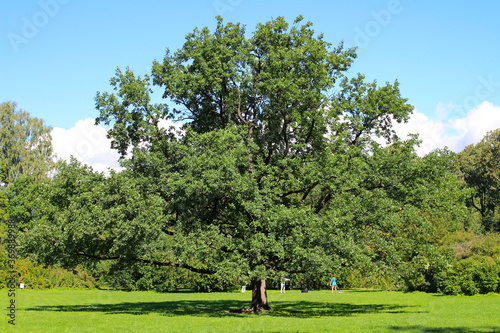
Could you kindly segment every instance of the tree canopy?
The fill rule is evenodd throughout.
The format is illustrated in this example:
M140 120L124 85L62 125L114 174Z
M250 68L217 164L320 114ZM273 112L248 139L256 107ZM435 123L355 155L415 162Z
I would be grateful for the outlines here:
M331 212L326 208L333 197L367 184L357 173L376 148L375 137L380 136L391 142L394 137L390 121L406 121L413 108L400 96L397 82L378 88L375 83L365 83L362 75L349 79L344 75L356 55L354 49L344 49L342 44L334 48L320 36L315 36L311 23L302 24L299 16L291 26L282 18L259 25L251 38L245 38L245 28L239 24L224 24L220 17L214 34L205 28L189 34L183 47L175 53L167 52L162 62L153 62L152 83L164 89L163 97L174 103L173 111L168 111L167 104L150 104L150 77L137 77L128 69L124 74L119 68L111 83L118 94L97 93L96 106L100 113L97 122L114 123L109 133L123 157L130 147L134 155L128 164L129 168L143 175L151 175L159 185L156 190L166 202L164 233L173 235L191 257L210 252L206 270L215 274L238 272L256 285L271 273L301 271L321 268L326 271L332 268L332 237L335 233ZM166 114L187 121L184 135L166 135L158 123ZM254 309L261 305L258 300L253 304Z
M463 178L472 190L471 194L468 201L469 206L481 215L481 221L486 231L500 231L500 219L494 215L498 212L498 207L500 203L500 129L492 131L488 132L480 142L466 146L462 152L458 153L454 161L454 166L457 171Z
M29 113L23 110L18 109L16 103L12 102L5 102L0 105L0 160L3 160L7 168L6 182L11 183L21 175L26 175L38 178L46 177L48 173L54 165L52 158L52 145L50 132L51 128L45 125L43 120L37 118L31 117Z

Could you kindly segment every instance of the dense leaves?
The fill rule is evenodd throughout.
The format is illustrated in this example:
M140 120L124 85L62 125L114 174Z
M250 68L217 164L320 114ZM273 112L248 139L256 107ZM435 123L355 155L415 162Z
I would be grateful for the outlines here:
M302 25L300 16L291 27L281 18L259 25L251 38L246 39L244 28L238 24L224 24L220 18L213 34L206 28L189 33L183 48L172 54L168 50L163 62L154 62L153 83L165 89L163 96L174 104L172 114L186 120L183 133L176 136L160 128L157 120L163 116L165 110L149 104L149 82L136 78L129 70L123 75L119 70L112 83L119 95L98 93L96 100L100 116L96 121L116 124L110 135L123 155L131 148L132 156L125 165L137 175L154 184L149 188L165 200L166 221L163 231L175 238L175 257L178 262L187 258L199 258L208 272L221 279L240 279L256 282L284 272L315 272L326 276L328 272L346 265L375 266L384 271L401 261L401 249L411 249L405 229L422 236L413 243L421 244L431 228L427 219L421 216L423 189L418 192L419 166L413 166L417 158L412 150L415 141L399 142L392 129L392 121L406 121L412 109L400 95L398 83L377 87L376 83L365 83L362 74L350 80L343 76L356 55L353 49L333 48L319 36L315 37L310 22ZM377 136L397 145L387 149L380 148L376 141ZM417 191L400 198L397 192L411 191L412 181ZM430 177L426 184L436 185Z
M155 224L161 221L161 210L158 199L154 196L144 197L136 189L137 185L133 178L129 178L124 174L116 174L106 179L102 174L93 173L92 170L73 161L73 163L62 167L53 180L42 183L40 206L35 214L40 214L37 226L26 231L22 244L26 253L37 254L37 259L47 263L61 262L69 265L81 262L86 258L107 259L125 257L133 257L145 247L154 246L154 239L158 237L157 230L152 230Z
M29 113L23 110L18 109L16 103L10 102L0 103L0 159L4 162L7 169L6 183L11 183L21 175L28 175L37 178L44 178L53 167L52 154L52 146L50 133L51 128L45 125L43 120L31 117Z
M395 134L391 124L406 121L413 109L400 94L398 82L379 87L376 82L366 83L362 74L347 78L347 70L356 56L354 49L344 49L342 44L334 48L299 17L291 26L282 17L258 26L250 38L240 24L225 23L219 18L214 33L205 28L189 33L182 48L154 62L151 76L136 76L129 68L123 73L119 68L111 80L114 93L96 93L96 107L99 112L96 122L112 125L108 133L114 148L120 152L125 170L105 177L74 161L62 165L51 181L19 180L12 188L12 199L24 208L13 213L21 223L23 251L36 261L71 266L99 261L102 273L113 274L112 284L128 289L152 289L176 267L210 276L200 281L189 275L198 290L223 289L241 283L253 285L252 310L267 309L266 280L277 281L281 275L302 277L304 283L325 284L332 271L358 282L368 277L405 284L412 289L435 291L445 286L443 274L456 258L440 242L446 235L463 229L468 214L464 203L471 193L450 169L455 156L447 150L437 151L422 158L416 155L417 136L403 142ZM182 131L160 126L166 118L183 121ZM162 103L153 103L151 84L163 90ZM171 286L164 284L160 290L170 290Z
M454 165L457 171L463 178L471 189L473 190L468 201L468 205L480 214L482 223L486 231L500 231L500 219L495 215L498 211L498 207L500 203L500 179L498 175L500 171L500 129L487 133L483 139L475 145L469 145L455 157Z

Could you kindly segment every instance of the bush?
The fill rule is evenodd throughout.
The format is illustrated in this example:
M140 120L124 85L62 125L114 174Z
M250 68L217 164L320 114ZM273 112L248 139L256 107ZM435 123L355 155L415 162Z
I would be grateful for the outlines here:
M390 290L394 288L397 282L395 277L395 273L390 271L383 271L378 273L373 273L373 271L369 269L363 270L355 268L344 268L339 271L338 275L338 279L342 288L369 288L385 290Z
M438 292L438 281L439 277L443 272L448 270L454 260L454 252L448 248L440 248L430 245L421 248L419 253L413 257L411 262L405 265L400 265L398 269L404 285L404 288L410 291Z
M26 259L18 259L16 262L15 272L17 273L17 283L24 283L26 288L33 289L67 288L86 289L91 289L97 286L95 279L79 266L71 270L67 270L62 268L46 267L34 264ZM7 280L7 270L0 270L0 288L6 288Z
M474 256L486 256L491 257L500 263L500 234L496 233L492 233L484 235L477 235L470 233L458 232L449 235L443 239L443 245L448 246L454 249L457 259L463 259Z
M479 293L483 294L497 291L499 287L500 277L500 269L493 258L484 256L475 256L462 260L458 261L447 271L442 273L439 283L439 290L445 294L457 294L474 295Z

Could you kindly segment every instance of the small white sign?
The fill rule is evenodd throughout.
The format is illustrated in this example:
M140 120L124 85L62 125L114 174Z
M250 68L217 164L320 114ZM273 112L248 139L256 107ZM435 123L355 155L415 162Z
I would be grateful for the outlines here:
M246 286L242 286L241 292L244 293L246 292Z

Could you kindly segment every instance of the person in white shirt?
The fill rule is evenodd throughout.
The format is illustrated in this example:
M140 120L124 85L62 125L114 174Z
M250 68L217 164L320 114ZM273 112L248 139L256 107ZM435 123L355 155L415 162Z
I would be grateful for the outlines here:
M290 279L285 278L282 274L281 279L281 293L285 293L285 283L286 281L290 281Z

